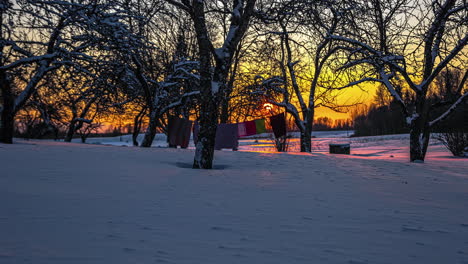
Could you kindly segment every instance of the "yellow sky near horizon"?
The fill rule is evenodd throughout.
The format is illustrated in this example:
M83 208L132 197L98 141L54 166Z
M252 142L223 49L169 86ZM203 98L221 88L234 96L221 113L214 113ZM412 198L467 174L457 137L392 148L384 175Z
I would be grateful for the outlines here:
M370 104L375 96L377 88L377 84L371 83L367 83L352 87L347 88L338 96L337 101L339 105L362 104ZM326 116L335 120L338 119L347 119L351 117L349 109L345 112L337 112L325 107L320 107L315 109L315 119Z

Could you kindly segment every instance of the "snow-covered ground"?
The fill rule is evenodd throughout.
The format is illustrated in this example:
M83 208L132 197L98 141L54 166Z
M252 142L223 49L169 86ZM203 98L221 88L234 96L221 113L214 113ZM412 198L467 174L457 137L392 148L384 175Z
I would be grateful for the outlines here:
M42 141L19 141L12 145L0 145L0 263L243 263L344 263L348 264L379 263L468 263L468 159L454 158L437 142L432 142L426 164L407 163L407 135L358 138L350 138L324 133L313 140L315 152L311 154L292 153L273 153L270 140L241 140L241 151L216 151L215 170L194 170L189 168L193 157L193 149L140 148ZM353 155L327 155L328 142L351 142ZM120 139L90 139L95 143L115 145ZM164 147L165 138L158 136L157 140Z
M378 136L360 137L349 137L354 131L313 131L312 147L315 154L327 154L329 151L329 143L346 143L351 145L351 157L369 157L373 159L379 159L404 161L409 160L409 135L405 134ZM274 145L273 134L265 133L260 135L239 139L239 151L256 152L260 152L267 153L276 152ZM87 144L96 144L116 146L132 146L132 142L131 135L116 136L118 137L88 138ZM430 160L434 158L454 159L451 154L440 141L431 138L429 150L427 157ZM288 152L299 152L300 148L299 141L299 134L292 132ZM165 134L157 134L153 142L152 146L158 148L167 148L168 144ZM188 149L193 149L196 147L191 139ZM143 133L137 138L140 143L143 139ZM80 139L74 139L73 142L80 142ZM225 151L231 151L227 149Z

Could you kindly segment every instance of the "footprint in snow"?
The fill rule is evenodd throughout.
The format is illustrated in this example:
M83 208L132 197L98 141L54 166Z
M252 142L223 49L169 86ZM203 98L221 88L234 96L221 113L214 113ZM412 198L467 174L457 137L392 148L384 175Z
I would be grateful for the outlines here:
M328 253L334 255L346 255L342 252L337 250L329 249L325 249L321 251L325 252L323 253Z
M402 232L429 232L423 229L421 228L423 227L414 227L402 226Z
M159 255L168 255L168 253L162 250L158 250L156 253Z
M245 248L236 246L222 245L218 245L218 248L224 250L235 250L233 251L240 250L245 250Z
M123 251L128 252L133 252L137 250L133 248L124 247L126 248L123 248Z
M258 252L262 254L271 255L275 254L275 252L270 250L259 250Z
M224 227L214 226L210 228L212 229L210 230L219 231L223 231L228 232L233 231L232 229Z
M349 260L348 263L351 264L367 264L370 262L366 261L351 260Z
M5 253L0 253L0 259L11 258L15 257L14 256L13 254Z

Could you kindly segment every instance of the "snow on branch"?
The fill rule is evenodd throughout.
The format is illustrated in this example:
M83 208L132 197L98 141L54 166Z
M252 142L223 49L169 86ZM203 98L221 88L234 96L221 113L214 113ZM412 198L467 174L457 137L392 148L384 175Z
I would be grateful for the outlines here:
M93 123L92 122L92 120L83 118L74 118L73 121L76 122L81 122L89 124Z
M193 92L189 92L182 95L179 100L175 101L176 102L171 103L162 109L161 112L162 114L165 113L171 109L172 109L183 104L185 99L189 98L190 97L195 96L200 94L200 91L191 91Z
M53 53L51 54L47 54L39 56L29 57L20 59L13 62L7 65L0 67L0 70L10 70L17 67L27 64L29 64L42 61L45 60L50 60L55 58L59 55L57 53Z
M29 51L18 46L18 43L21 43L21 41L17 41L5 40L0 40L0 45L11 46L12 50L17 52L25 56L29 57L33 57L34 55ZM39 45L44 45L44 43L40 42L36 43L27 43L30 45L36 44Z
M393 85L390 81L390 78L394 75L385 73L384 69L382 67L379 71L379 74L382 78L382 82L387 88L390 93L403 107L404 111L406 111L405 103L404 102L399 93L394 89Z
M384 54L381 52L364 43L350 38L334 35L329 35L328 38L335 40L342 41L359 47L361 48L353 50L350 52L364 54L365 57L361 59L353 60L340 67L340 69L344 69L349 68L362 64L368 64L373 66L378 69L382 68L386 65L395 71L401 74L410 87L412 89L419 92L422 88L413 82L405 68L398 63L405 65L405 60L404 56L400 55L392 54ZM382 79L393 77L393 73L392 75L382 76ZM350 50L347 47L346 50ZM386 75L384 71L384 75Z
M173 0L166 0L166 2L170 3L170 4L175 6L185 11L190 14L192 13L192 6L187 2L189 1L184 1L180 2Z
M431 83L436 77L450 62L459 52L465 48L468 43L468 33L465 33L465 34L464 38L460 39L457 44L445 58L438 64L429 77L424 80L420 85L422 87L427 85Z
M260 76L256 76L255 79L256 81L261 80L260 84L256 84L257 88L254 92L258 94L262 94L264 95L270 90L283 94L287 93L287 91L280 86L283 86L285 82L282 78L278 76L274 76L267 79L264 79L264 78Z
M376 65L374 61L368 58L363 58L365 59L353 60L346 63L337 69L339 70L348 69L353 67L356 66L363 64L368 64L374 66Z
M239 0L235 0L235 5L232 11L231 23L225 40L222 48L221 49L217 49L215 53L218 57L218 59L224 59L231 55L232 51L229 49L231 49L239 29L240 25L243 23L241 15L243 11L243 1Z
M294 118L296 120L300 120L300 117L299 112L296 107L292 104L284 101L280 102L277 102L273 100L269 99L267 101L279 107L283 107L284 108L286 112L290 113ZM299 122L298 126L300 126L299 130L303 130L305 129L304 124L303 122Z
M382 83L384 82L380 79L371 77L367 77L356 81L348 83L349 84L339 87L335 88L331 88L329 89L336 90L340 90L354 86L358 85L362 83L369 82L377 82Z
M22 107L34 92L37 85L42 79L46 73L50 71L58 68L58 66L49 66L48 63L43 60L44 61L40 61L40 65L38 69L30 79L25 88L15 100L14 107L14 111L16 111Z
M464 101L468 100L468 92L467 92L461 96L450 108L441 115L435 119L433 121L429 122L429 126L432 127L441 121L447 118L450 114L456 110L456 108L460 106Z
M447 12L448 15L451 15L461 11L468 10L468 2L466 2L461 5L457 7L452 8L452 9Z
M380 51L376 50L370 46L362 42L349 38L331 34L326 38L329 38L335 40L342 41L355 45L359 46L376 55L377 55L381 56L382 54Z
M201 80L200 79L200 75L195 71L198 70L200 64L199 61L194 61L186 60L184 59L174 64L173 69L173 73L172 73L166 77L166 80L187 79ZM167 81L170 82L174 82L172 81Z
M234 55L233 54L237 44L247 28L256 0L234 0L234 6L232 10L231 16L231 20L227 35L221 48L214 49L214 54L218 60L225 60ZM246 3L244 7L244 2Z

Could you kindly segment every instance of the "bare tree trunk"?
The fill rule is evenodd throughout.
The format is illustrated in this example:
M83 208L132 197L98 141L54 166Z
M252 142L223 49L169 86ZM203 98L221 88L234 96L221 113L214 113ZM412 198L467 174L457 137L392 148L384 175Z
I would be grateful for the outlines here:
M220 73L215 70L215 74L213 77L217 79L217 82L213 81L212 80L210 68L210 58L208 55L201 58L201 63L200 72L201 78L200 85L201 91L200 114L200 129L198 137L198 141L196 147L196 151L194 159L193 168L200 169L212 169L214 154L215 139L218 121L219 105L218 93L213 95L212 89L213 84L218 86L221 90ZM200 48L202 55L204 51L209 54L209 50L204 50Z
M200 131L194 159L193 168L210 169L212 168L215 138L219 113L221 102L220 98L224 95L227 77L230 69L235 50L247 30L251 16L252 16L256 0L249 0L245 1L235 0L231 1L233 6L231 21L228 33L221 48L215 49L210 39L209 31L206 22L205 1L184 1L180 2L171 0L166 1L186 11L190 15L194 25L198 46L198 54L200 61L200 91L201 95L200 120ZM212 76L211 72L212 66L211 59L214 57L216 67Z
M14 120L15 115L14 110L14 97L12 93L11 87L5 71L1 69L0 74L0 93L2 101L2 109L0 119L0 143L13 144ZM4 37L3 32L4 25L3 27L4 10L2 7L0 10L0 36L3 41ZM5 45L2 43L0 46L0 52L2 56L0 56L0 65L3 66L4 62L3 54Z
M3 143L8 144L12 144L13 142L14 122L14 114L11 108L5 104L4 104L2 113L1 117L0 132L0 142ZM6 101L5 99L4 102Z
M151 147L153 141L155 137L158 124L158 118L157 111L156 109L152 109L150 112L150 118L148 127L145 133L144 138L142 142L141 147Z
M420 161L424 161L428 146L429 142L430 134L430 127L427 121L428 115L429 117L428 108L429 104L426 99L425 95L422 93L417 95L415 107L410 125L410 162Z
M422 126L418 126L416 124L411 127L410 134L410 160L411 162L420 161L424 161L428 146L430 137L430 130L427 125L420 127Z
M142 119L146 110L146 108L142 108L142 110L135 116L134 120L134 124L132 136L133 146L138 146L139 144L137 140L137 138L140 132L142 123Z
M194 159L193 168L208 169L212 169L212 166L214 154L215 139L217 127L218 111L218 105L213 97L209 96L202 96L203 100L202 98L200 113L200 130L196 147L196 151Z
M230 105L231 95L234 89L234 84L236 77L239 65L239 60L241 48L240 45L239 46L235 51L234 58L235 56L234 63L234 64L230 73L229 79L226 85L224 94L221 105L220 123L227 123L229 119L230 114Z
M314 114L315 110L313 105L309 107L309 108L304 115L304 126L303 124L304 129L301 133L301 152L312 152L312 141L311 143L312 135L313 122ZM312 99L310 100L313 100L313 96Z
M231 73L230 79L226 85L225 84L224 95L221 99L220 114L220 123L228 123L229 118L230 114L230 108L229 110L230 104L230 97L233 91L233 87L235 75L235 73Z
M311 152L312 150L311 139L311 135L309 130L308 132L306 128L306 131L301 131L300 140L301 147L300 150L302 152Z
M208 34L205 17L204 6L203 2L194 1L192 18L194 22L198 45L198 53L200 60L200 90L201 94L200 111L200 121L199 119L200 129L193 164L193 168L198 169L211 169L213 164L214 152L215 138L217 127L219 108L218 110L219 103L217 93L220 89L219 82L215 83L213 80L216 75L219 68L215 70L213 78L211 70L212 66L211 61L212 52L210 48L212 47ZM217 89L213 93L213 84L218 85Z
M306 127L304 131L301 131L300 136L300 142L301 146L300 151L303 152L312 152L311 133L311 126L307 126L306 124Z
M0 142L8 144L13 144L14 122L15 113L14 108L14 98L12 93L10 84L6 77L6 73L2 72L1 71L0 78L1 92L3 100L3 109L1 113L0 134Z
M139 146L139 144L137 139L140 132L140 128L138 128L134 127L132 135L132 140L133 146L137 146L135 147Z
M73 138L74 134L76 130L76 120L75 122L73 117L73 121L71 121L69 126L68 127L66 135L64 141L67 142L71 142Z
M54 135L54 141L57 141L59 138L59 132L60 132L58 128L56 127L55 126L53 131Z
M229 100L224 98L221 104L221 110L220 119L220 123L227 123L229 119Z

